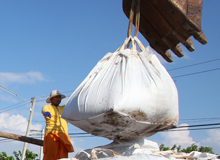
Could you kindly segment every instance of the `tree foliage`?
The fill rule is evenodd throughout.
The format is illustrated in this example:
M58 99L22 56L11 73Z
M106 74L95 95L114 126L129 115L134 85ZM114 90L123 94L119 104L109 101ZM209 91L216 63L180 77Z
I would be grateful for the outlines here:
M16 152L15 150L13 153L15 157L11 156L9 156L5 153L7 152L1 152L0 155L0 160L20 160L22 156L22 155L21 151ZM39 154L36 154L31 151L30 152L27 148L26 153L25 159L28 160L38 160L40 159L36 159L38 155Z
M11 156L9 157L6 152L1 152L0 155L0 160L13 160L15 159Z
M173 150L177 150L178 152L182 152L189 153L193 151L197 151L202 152L210 153L214 154L214 152L213 152L211 147L204 147L202 146L198 147L194 142L192 145L188 147L181 150L181 145L180 145L177 147L176 143L172 148L166 147L165 148L164 144L161 144L160 147L160 151Z

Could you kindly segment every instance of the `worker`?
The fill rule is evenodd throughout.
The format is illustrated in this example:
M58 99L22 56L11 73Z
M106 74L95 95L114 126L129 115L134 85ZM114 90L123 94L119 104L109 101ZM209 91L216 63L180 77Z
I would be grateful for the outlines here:
M46 122L45 136L43 146L43 151L44 155L43 160L55 160L63 158L68 158L68 152L74 152L74 150L70 139L68 133L67 121L61 118L61 115L65 107L65 105L63 106L59 106L60 103L62 99L66 97L65 95L61 94L56 90L53 90L50 94L46 101L48 103L52 103L49 105L45 105L42 109L42 114L44 115Z

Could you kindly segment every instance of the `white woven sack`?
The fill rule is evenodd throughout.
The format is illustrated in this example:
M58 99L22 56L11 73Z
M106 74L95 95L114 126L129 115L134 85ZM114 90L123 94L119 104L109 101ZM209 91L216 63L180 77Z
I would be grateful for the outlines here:
M148 47L141 52L138 52L136 48L136 43L142 45L140 41L135 37L128 37L123 44L116 52L106 54L97 64L85 79L74 92L69 99L63 112L62 117L69 121L72 124L91 134L108 138L109 139L130 139L150 136L161 130L163 130L175 127L178 123L179 118L178 95L176 87L172 79L166 70L152 51L150 47ZM125 45L130 41L132 41L132 49L124 49Z

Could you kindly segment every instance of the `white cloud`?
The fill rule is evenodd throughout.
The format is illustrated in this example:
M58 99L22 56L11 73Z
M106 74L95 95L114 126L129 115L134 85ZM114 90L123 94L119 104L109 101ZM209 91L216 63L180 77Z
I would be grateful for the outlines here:
M220 156L220 130L214 129L212 130L208 130L207 133L209 136L209 137L205 139L200 142L201 146L208 147L208 146L213 148L214 153L219 154Z
M24 73L18 73L4 72L0 72L0 84L15 83L34 83L38 81L45 81L46 79L43 75L43 74L39 72L35 72L31 71L30 72Z
M178 145L181 145L181 148L185 148L189 146L191 146L192 143L196 143L194 142L192 137L190 137L190 132L191 131L187 130L188 128L184 128L184 130L186 129L186 131L173 131L164 132L160 133L163 138L162 143L166 145L164 146L167 146L172 147L175 143L178 147ZM182 124L179 126L188 126L188 124Z
M11 133L20 134L24 135L26 132L28 121L26 118L18 114L16 115L11 115L7 113L0 113L0 130L2 131ZM41 130L42 126L41 124L34 124L36 125L31 125L31 129L37 130Z
M175 143L178 147L178 145L181 145L181 149L185 148L192 145L194 143L195 143L199 146L209 147L213 148L213 152L216 154L220 155L220 130L215 130L217 129L212 130L208 130L207 132L208 136L209 137L205 139L200 141L199 143L194 142L192 137L190 137L190 132L187 127L183 129L187 131L172 131L164 132L160 133L160 134L163 139L161 143L162 145L162 143L167 147L172 147ZM180 126L190 126L187 124L182 124Z
M28 121L26 118L18 114L11 115L7 113L0 113L0 131L4 132L17 134L20 135L25 135L26 133L26 132ZM13 155L13 151L14 151L18 152L19 150L22 151L24 143L16 140L6 139L7 140L1 139L2 141L0 146L0 150L5 152L10 156L15 156ZM40 146L29 144L27 145L27 149L28 149L39 155L40 147ZM36 125L31 125L31 129L37 130L41 130L42 129L42 125L40 124L34 124ZM3 144L5 145L2 145Z

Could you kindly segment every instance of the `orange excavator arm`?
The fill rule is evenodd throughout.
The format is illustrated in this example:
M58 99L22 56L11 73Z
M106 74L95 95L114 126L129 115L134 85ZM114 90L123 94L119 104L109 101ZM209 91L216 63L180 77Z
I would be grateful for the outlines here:
M149 43L151 47L161 55L166 61L170 62L174 61L169 51L170 50L179 57L181 57L184 55L180 46L179 43L181 43L191 52L195 50L193 43L190 37L192 36L198 41L202 44L206 44L207 40L201 28L202 8L203 0L140 0L140 22L139 31L145 38ZM129 18L131 8L132 4L132 0L123 0L123 10L126 16ZM135 19L133 23L135 25Z

